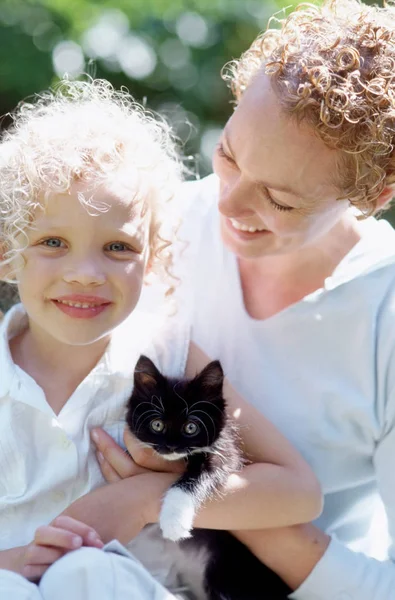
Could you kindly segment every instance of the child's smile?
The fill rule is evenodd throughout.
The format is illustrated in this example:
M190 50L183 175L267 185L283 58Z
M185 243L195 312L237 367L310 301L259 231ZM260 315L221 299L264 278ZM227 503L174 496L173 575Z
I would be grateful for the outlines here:
M63 312L71 317L84 319L87 318L93 318L102 312L112 304L104 298L97 296L78 294L80 295L67 295L52 299L52 303Z

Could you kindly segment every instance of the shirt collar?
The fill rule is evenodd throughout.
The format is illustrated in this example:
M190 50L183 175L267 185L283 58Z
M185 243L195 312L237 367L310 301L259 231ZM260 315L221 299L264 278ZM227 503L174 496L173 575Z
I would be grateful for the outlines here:
M131 378L134 371L134 367L139 356L145 352L149 354L159 334L160 329L164 326L165 315L157 315L139 310L135 310L123 323L114 330L107 350L101 361L97 366L109 373L114 374L121 378Z
M8 394L13 384L17 376L16 367L12 358L9 346L9 341L24 330L28 324L27 316L22 304L17 304L8 310L0 324L0 366L1 370L0 385L0 398Z
M336 268L330 277L325 280L325 289L332 289L357 277L369 273L389 264L395 264L395 232L391 225L384 219L377 220L372 216L360 222L361 239L343 259Z
M135 310L126 320L113 331L110 341L105 352L88 377L96 380L98 384L109 376L124 379L130 379L133 375L135 364L140 354L151 345L159 328L163 322L162 318L139 310ZM17 304L8 310L0 325L0 366L1 370L0 385L0 398L11 392L13 386L19 379L18 370L12 358L9 346L9 340L23 331L28 325L28 320L26 312L22 304Z

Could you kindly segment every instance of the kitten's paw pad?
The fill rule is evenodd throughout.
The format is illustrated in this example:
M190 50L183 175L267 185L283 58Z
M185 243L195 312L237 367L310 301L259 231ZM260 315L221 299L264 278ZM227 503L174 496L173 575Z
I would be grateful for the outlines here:
M177 488L171 488L166 494L163 500L160 515L159 522L163 537L175 541L181 540L191 536L191 530L193 526L193 522L195 515L195 504L191 495Z

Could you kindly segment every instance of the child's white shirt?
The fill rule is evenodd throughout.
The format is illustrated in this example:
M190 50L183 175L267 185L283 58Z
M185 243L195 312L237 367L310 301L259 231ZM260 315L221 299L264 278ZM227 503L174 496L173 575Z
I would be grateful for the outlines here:
M123 446L124 415L125 405L132 389L134 367L140 354L148 355L163 373L170 376L183 376L189 344L189 330L176 318L166 320L136 311L114 333L106 351L96 366L77 388L57 416L46 401L42 388L25 372L14 364L9 349L9 340L26 327L27 319L23 306L19 304L8 311L0 324L0 551L31 542L38 526L48 523L79 497L104 483L90 438L90 431L97 426L103 427L119 444Z

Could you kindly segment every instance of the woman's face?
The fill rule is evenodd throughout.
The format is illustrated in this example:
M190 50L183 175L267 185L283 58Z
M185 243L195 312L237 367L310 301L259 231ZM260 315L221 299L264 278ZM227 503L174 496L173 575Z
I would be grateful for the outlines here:
M221 228L223 240L227 247L240 258L257 258L263 256L293 252L316 242L340 221L349 205L348 200L337 200L341 192L334 182L337 174L336 151L328 149L311 129L304 125L299 125L281 111L278 99L271 87L269 76L260 73L248 88L234 113L226 125L214 157L213 167L220 180L219 210L221 214Z

